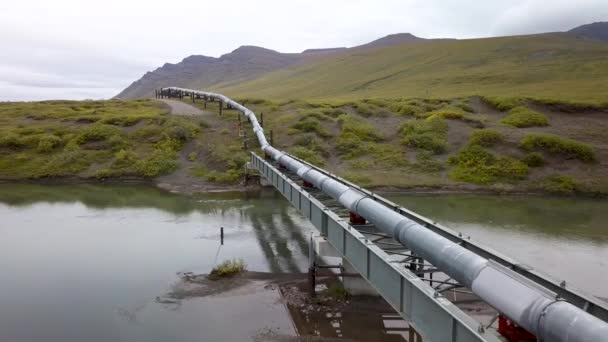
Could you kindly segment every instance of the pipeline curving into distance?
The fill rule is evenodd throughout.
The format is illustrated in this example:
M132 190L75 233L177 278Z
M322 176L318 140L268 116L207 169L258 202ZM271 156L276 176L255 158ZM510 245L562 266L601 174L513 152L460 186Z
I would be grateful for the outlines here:
M302 163L270 145L265 137L263 129L252 111L224 95L175 87L168 87L161 90L204 96L220 101L238 110L248 117L261 147L265 154L339 202L351 211L365 218L378 228L451 277L470 289L484 301L536 336L539 341L574 342L595 342L608 341L608 324L564 300L556 298L554 294L509 270L464 248L370 198L365 194L317 171L311 167Z

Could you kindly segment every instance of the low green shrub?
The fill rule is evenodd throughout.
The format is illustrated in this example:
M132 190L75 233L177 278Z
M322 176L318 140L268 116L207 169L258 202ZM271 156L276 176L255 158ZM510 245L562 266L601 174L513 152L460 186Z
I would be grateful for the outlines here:
M475 112L474 111L474 109L467 103L463 102L459 102L455 104L454 105L454 106L461 109L466 112L471 113ZM468 100L467 101L468 103Z
M499 142L500 142L504 139L503 135L499 132L493 129L475 129L471 135L469 143L473 145L478 145L486 147L492 146Z
M416 163L412 166L417 170L423 172L438 172L444 170L445 168L444 164L440 161L433 158L433 152L423 150L418 152L416 156Z
M395 102L389 106L389 108L393 113L398 114L404 116L416 116L420 115L423 111L423 109L417 106L412 104L399 102Z
M549 121L547 117L543 114L522 106L514 108L510 110L508 115L501 121L502 124L510 126L519 128L532 127L540 127L549 125Z
M144 117L140 116L128 116L124 115L126 116L119 116L109 117L104 119L99 122L112 125L126 127L132 126L136 124L141 121Z
M306 147L302 146L296 146L290 149L291 154L310 163L321 167L325 165L325 161L322 156Z
M130 135L134 138L139 141L144 142L156 143L163 138L162 134L163 130L161 126L156 125L152 124L153 125L147 125L137 129Z
M523 162L530 167L540 167L544 165L545 161L541 154L537 152L529 152L531 153L527 153L522 159L522 163Z
M478 145L469 145L460 151L455 155L449 158L448 162L455 166L450 173L450 178L454 180L478 184L488 184L499 181L513 182L525 178L528 173L528 166L520 161L507 157L497 157L495 156Z
M177 140L181 142L186 142L192 140L200 131L200 126L185 118L177 117L169 117L163 124L163 133L166 138L171 139Z
M245 262L241 259L234 259L232 260L227 260L219 264L212 269L208 277L209 279L214 280L227 277L232 277L236 275L245 271L246 270L246 266Z
M77 144L83 144L89 142L107 140L114 136L119 136L123 133L120 129L114 126L105 124L96 124L83 128L80 133L76 138Z
M436 154L441 154L447 150L447 140L448 124L442 117L431 117L424 120L413 120L405 123L400 129L404 136L402 142L406 145L430 151Z
M301 115L300 120L301 121L302 121L313 118L318 120L321 121L332 121L333 119L332 117L326 114L325 113L323 109L305 109L299 111L299 115Z
M39 169L34 171L36 177L47 177L70 176L85 170L90 166L93 154L87 154L85 151L77 150L67 151L66 150L54 155L44 162L44 164Z
M366 117L377 116L386 116L387 112L371 104L367 103L363 101L352 102L352 106L358 114L359 114Z
M115 153L115 158L112 165L113 168L126 168L134 166L134 165L137 161L137 157L136 153L131 150L128 150L122 149Z
M334 282L328 287L326 291L328 296L335 300L343 301L349 298L350 294L346 288L339 282Z
M544 189L547 191L557 193L572 193L579 190L580 187L578 183L573 177L562 175L555 175L546 178L543 183Z
M483 101L501 111L507 111L522 105L526 102L524 98L510 97L512 98L498 97L485 96L481 97Z
M294 124L291 128L296 130L300 132L315 133L319 136L324 138L328 138L333 135L325 128L321 124L317 119L311 118L307 118Z
M0 147L10 148L11 149L15 149L23 147L25 144L21 137L14 133L9 133L3 133L0 137Z
M567 158L573 158L578 159L584 162L594 162L596 158L595 150L590 145L566 138L560 137L556 135L532 133L525 136L520 143L520 147L527 151L542 150L555 155L561 155Z
M153 151L148 157L137 161L134 166L139 175L145 177L155 177L161 175L168 174L176 170L178 166L177 153L181 146L181 141L169 139L167 140L162 140L157 143Z
M40 153L46 153L50 152L62 143L62 139L55 135L44 135L38 139L38 144L36 150Z
M294 142L294 146L298 146L303 147L321 154L322 156L326 158L330 156L330 154L327 148L327 144L318 138L313 134L305 134L298 137Z
M338 120L341 125L341 133L351 133L355 135L361 139L365 141L378 141L382 140L382 135L378 132L374 126L361 120L356 118L351 115L343 115L338 118Z

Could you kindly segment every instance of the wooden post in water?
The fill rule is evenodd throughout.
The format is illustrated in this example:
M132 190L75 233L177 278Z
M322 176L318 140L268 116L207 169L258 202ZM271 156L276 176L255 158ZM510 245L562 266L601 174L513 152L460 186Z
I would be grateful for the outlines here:
M220 229L220 233L221 245L225 244L224 243L224 229L222 226Z

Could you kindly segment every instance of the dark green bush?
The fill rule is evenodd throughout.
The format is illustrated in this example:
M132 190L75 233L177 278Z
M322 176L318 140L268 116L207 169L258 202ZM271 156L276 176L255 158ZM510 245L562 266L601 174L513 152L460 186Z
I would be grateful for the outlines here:
M522 162L523 162L530 167L539 167L543 166L545 162L544 159L540 153L536 152L531 152L526 154L522 160Z

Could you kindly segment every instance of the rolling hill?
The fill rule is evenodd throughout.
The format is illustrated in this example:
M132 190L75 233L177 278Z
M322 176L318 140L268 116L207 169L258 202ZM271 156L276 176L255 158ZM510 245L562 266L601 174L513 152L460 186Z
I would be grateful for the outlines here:
M315 99L346 99L388 97L393 98L398 97L449 98L476 95L505 96L525 96L586 101L606 101L604 89L608 86L608 44L577 38L567 34L550 34L465 40L426 41L415 44L401 44L385 48L351 51L336 55L329 55L306 64L296 65L269 73L250 81L237 84L215 84L212 89L232 96L274 99L296 98Z
M407 33L390 35L366 44L350 48L311 49L295 54L287 54L252 46L245 46L221 57L191 56L176 64L167 64L145 75L118 95L122 98L151 97L155 88L170 85L219 91L231 96L276 99L300 98L305 99L349 99L383 97L404 97L449 98L474 95L505 96L522 96L565 99L580 101L605 101L603 90L608 84L608 46L604 40L608 35L608 23L595 23L578 27L566 32L519 36L461 40L451 39L423 39Z

